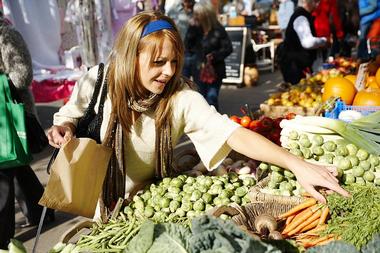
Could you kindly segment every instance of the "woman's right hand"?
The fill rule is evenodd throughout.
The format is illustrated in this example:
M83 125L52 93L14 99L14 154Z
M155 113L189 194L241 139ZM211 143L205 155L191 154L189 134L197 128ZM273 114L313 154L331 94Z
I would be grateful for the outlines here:
M48 134L47 134L49 142L50 145L56 148L59 148L64 144L70 140L73 136L73 127L75 126L63 125L54 125L48 130Z

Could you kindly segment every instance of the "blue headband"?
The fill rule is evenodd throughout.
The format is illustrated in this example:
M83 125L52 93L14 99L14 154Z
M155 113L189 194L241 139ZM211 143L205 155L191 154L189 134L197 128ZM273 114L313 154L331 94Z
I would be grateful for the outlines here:
M174 28L168 21L162 20L156 20L147 24L144 28L143 32L141 36L141 38L154 32L165 29L174 29Z

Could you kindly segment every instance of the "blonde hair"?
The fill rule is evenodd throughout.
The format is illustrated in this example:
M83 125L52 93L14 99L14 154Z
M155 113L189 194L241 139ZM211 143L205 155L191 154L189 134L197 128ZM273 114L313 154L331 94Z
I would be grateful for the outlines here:
M208 32L217 26L218 22L217 18L216 13L211 3L205 1L201 1L197 3L196 3L193 8L193 13L197 14L199 18L199 23L200 23L202 27L204 32Z
M174 75L165 87L163 91L160 95L160 99L155 108L156 112L156 126L162 126L166 120L171 120L171 112L170 99L172 95L181 89L180 75L182 70L184 49L182 40L174 23L171 19L158 12L152 11L146 11L138 14L133 17L123 26L116 39L114 45L109 61L108 83L109 87L109 92L112 103L112 113L115 113L124 130L129 132L130 128L133 123L133 114L132 110L128 108L128 100L145 98L149 92L143 86L139 78L139 73L137 61L139 53L145 50L150 50L152 55L149 64L152 64L155 57L160 54L164 40L167 39L172 43L177 59L177 66ZM172 24L173 29L167 29L156 31L141 38L144 27L150 22L156 20L165 20Z

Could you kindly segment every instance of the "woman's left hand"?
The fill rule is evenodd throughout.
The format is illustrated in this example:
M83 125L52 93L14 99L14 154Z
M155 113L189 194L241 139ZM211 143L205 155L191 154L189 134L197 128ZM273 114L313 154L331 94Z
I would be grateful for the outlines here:
M300 160L290 168L296 177L298 182L303 186L306 191L311 194L314 198L323 203L326 203L326 199L314 187L323 187L329 189L342 195L346 197L350 197L350 194L340 186L336 177L338 174L336 168L333 166L323 166L310 163Z

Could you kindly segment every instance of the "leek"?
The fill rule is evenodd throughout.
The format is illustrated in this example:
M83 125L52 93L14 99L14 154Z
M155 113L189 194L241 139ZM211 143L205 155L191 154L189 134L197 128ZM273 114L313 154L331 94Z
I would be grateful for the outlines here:
M380 137L378 134L380 123L380 110L367 116L361 118L350 123L348 123L338 120L327 118L315 116L298 117L297 121L301 124L312 126L316 126L328 129L335 132L341 136L348 141L369 152L373 154L380 155Z

